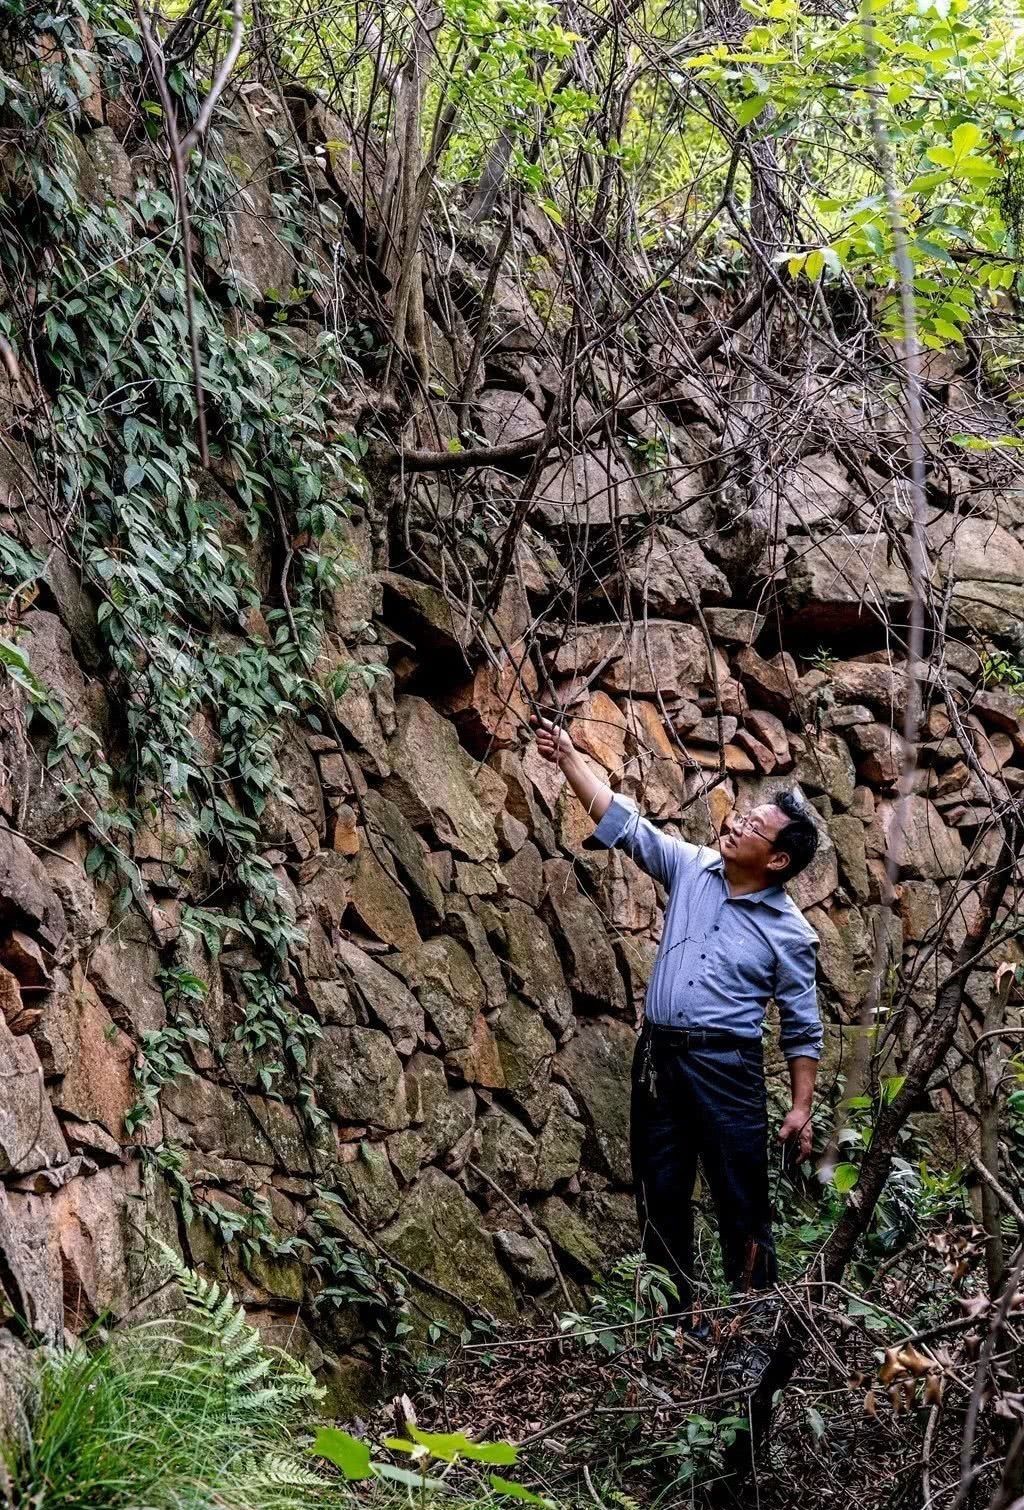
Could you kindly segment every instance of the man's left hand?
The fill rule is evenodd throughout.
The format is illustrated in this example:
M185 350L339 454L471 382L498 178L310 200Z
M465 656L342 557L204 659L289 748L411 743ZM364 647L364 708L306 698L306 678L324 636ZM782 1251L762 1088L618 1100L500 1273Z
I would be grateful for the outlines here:
M778 1136L780 1143L789 1144L794 1153L796 1162L802 1162L810 1156L813 1139L813 1129L810 1110L795 1107L789 1111L781 1125Z

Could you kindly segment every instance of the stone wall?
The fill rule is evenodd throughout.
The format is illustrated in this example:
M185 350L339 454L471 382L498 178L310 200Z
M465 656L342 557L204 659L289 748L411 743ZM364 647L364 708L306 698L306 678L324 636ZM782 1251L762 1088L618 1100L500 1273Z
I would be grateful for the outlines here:
M461 1326L460 1302L501 1318L562 1301L558 1271L571 1291L636 1239L629 1188L627 1074L664 897L626 857L588 848L589 821L524 732L531 698L567 706L570 732L593 765L670 831L707 841L725 816L797 781L819 812L823 844L793 893L820 936L826 1094L846 1061L867 987L875 923L888 927L905 966L955 950L976 902L972 884L992 857L986 795L967 766L936 685L929 686L905 868L891 915L880 911L908 668L886 645L905 618L909 584L891 539L906 516L892 398L829 385L805 445L763 482L772 508L756 516L721 462L723 420L714 389L682 376L669 357L607 373L607 392L628 393L597 442L581 439L546 466L500 607L479 634L460 603L486 555L472 521L502 513L523 469L479 473L468 488L423 479L412 485L407 544L388 543L396 477L381 467L373 497L350 517L348 548L360 571L329 608L336 655L390 667L371 688L356 679L340 703L336 733L292 724L277 753L285 794L267 805L262 842L303 936L290 961L298 1000L322 1028L312 1073L330 1133L311 1141L293 1104L267 1096L246 1057L193 1046L147 1125L125 1136L144 1039L167 1021L160 971L178 965L207 982L206 1013L225 1040L238 1020L242 943L213 956L180 927L182 906L205 897L204 854L168 814L133 839L141 892L126 910L90 869L87 815L48 766L45 735L26 736L22 693L8 685L0 728L0 1307L44 1337L143 1309L157 1282L152 1236L177 1242L192 1261L228 1275L267 1334L305 1353L344 1412L378 1377L366 1306L315 1307L326 1273L312 1262L325 1233L343 1249L393 1261L423 1308ZM996 471L951 463L947 432L970 397L957 370L935 359L929 483L931 571L952 589L944 684L996 791L1016 796L1024 785L1024 727L1018 695L982 682L982 655L1012 639L1024 611L1024 494ZM289 123L270 94L248 91L248 123L219 142L246 182L218 276L235 276L260 301L290 280L289 253L273 217L273 148L260 123L302 132L320 198L336 207L357 270L363 190L328 112L296 98ZM559 258L548 231L524 213L513 276L500 278L475 422L486 440L504 442L541 428L561 381L556 356ZM105 737L117 739L117 694L96 633L95 602L59 552L17 632L37 678ZM82 171L90 193L115 206L153 164L126 155L116 111L97 97L79 124ZM241 1253L180 1199L183 1189L245 1230L257 1208L279 1248ZM973 1096L969 1024L926 1112L946 1116ZM15 471L3 471L7 531L30 540L47 512ZM468 239L453 252L451 276L463 312L478 297L488 241ZM891 1066L928 1019L935 960L893 1032ZM445 349L466 336L464 312L443 329L437 288L430 299L439 385L445 389ZM972 976L968 995L979 1020L992 983L988 967ZM245 544L270 599L269 541ZM12 391L6 432L21 457L25 428ZM577 431L593 433L595 394L580 396ZM353 381L351 412L372 415L372 394ZM856 449L822 442L845 425L856 431ZM784 1066L772 1053L772 1084L784 1092ZM281 338L309 339L296 321Z

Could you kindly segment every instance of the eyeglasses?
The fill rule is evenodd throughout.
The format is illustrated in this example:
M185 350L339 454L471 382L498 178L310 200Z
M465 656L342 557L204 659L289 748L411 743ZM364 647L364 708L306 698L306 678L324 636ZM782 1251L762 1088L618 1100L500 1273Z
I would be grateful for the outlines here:
M770 845L774 845L774 839L763 831L749 816L733 816L730 821L730 828L748 830L760 839Z

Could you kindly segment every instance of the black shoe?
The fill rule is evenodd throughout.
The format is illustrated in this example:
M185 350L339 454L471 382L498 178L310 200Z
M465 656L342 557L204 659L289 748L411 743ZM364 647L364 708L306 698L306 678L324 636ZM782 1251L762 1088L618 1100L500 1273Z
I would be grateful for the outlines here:
M761 1382L771 1361L770 1351L762 1345L739 1336L722 1365L719 1376L720 1383L723 1390L746 1390L753 1392Z

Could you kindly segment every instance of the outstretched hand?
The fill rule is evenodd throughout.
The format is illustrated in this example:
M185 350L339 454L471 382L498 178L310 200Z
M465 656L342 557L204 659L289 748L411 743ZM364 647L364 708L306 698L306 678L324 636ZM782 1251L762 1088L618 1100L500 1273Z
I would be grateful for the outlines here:
M530 721L534 730L538 751L544 759L557 764L573 754L575 749L571 739L564 729L543 718L533 715Z

